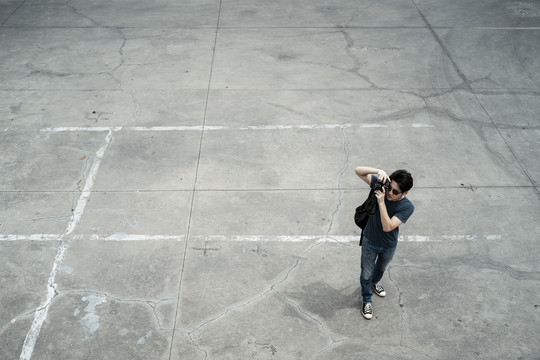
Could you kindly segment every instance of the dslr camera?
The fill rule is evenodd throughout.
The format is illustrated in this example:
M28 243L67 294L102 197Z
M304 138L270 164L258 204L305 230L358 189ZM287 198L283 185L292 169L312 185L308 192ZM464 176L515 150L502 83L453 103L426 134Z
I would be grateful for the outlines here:
M375 181L377 182L372 182L370 186L374 191L381 190L383 187L387 192L390 188L390 181L383 183L379 181Z

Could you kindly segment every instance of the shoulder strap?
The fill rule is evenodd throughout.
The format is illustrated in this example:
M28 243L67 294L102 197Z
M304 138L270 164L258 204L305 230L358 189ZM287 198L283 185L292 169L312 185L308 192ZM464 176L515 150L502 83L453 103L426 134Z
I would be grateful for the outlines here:
M375 210L371 211L369 210L373 209L377 202L376 197L374 194L374 190L372 188L368 196L368 205L366 206L366 210L368 214L368 215L372 216L376 212Z

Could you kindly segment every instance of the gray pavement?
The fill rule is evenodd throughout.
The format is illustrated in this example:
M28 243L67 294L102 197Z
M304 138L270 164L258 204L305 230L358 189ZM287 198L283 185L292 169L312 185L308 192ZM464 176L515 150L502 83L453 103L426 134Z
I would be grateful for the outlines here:
M539 1L466 0L309 0L155 0L0 0L0 359L539 359L540 309L539 215L540 211L540 5ZM358 230L351 219L355 208L365 197L368 189L353 173L357 165L371 165L391 171L404 167L412 172L416 183L409 195L417 212L401 229L398 251L382 282L389 295L374 299L374 318L367 322L360 313Z

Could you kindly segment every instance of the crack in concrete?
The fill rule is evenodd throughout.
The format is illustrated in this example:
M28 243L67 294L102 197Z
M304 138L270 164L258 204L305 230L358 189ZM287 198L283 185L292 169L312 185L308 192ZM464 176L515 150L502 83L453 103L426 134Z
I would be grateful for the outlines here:
M103 25L99 24L99 23L89 16L83 13L78 9L70 3L74 0L69 0L69 1L65 3L65 6L69 8L72 12L81 17L88 20L92 23L97 27L99 28L103 28Z
M120 91L128 95L131 99L135 107L134 111L129 120L126 120L125 124L132 122L138 119L142 111L142 105L139 99L131 92L125 90L122 81L114 75L116 71L125 65L124 49L127 43L130 39L126 36L122 30L118 29L117 30L123 41L118 51L120 58L120 62L109 74L118 84L120 88Z
M212 318L207 320L191 330L187 331L186 335L188 336L190 340L197 349L205 354L205 359L207 358L208 352L198 345L195 337L197 333L200 333L203 328L209 325L218 321L224 317L228 314L237 310L248 306L260 299L264 297L273 290L268 289L267 290L254 297L253 297L242 303L235 305L233 305L224 310L223 312Z
M71 243L76 238L68 238L70 234L74 231L80 220L93 187L94 180L105 152L112 142L112 138L113 132L119 129L109 129L108 133L105 139L105 143L96 153L83 190L72 213L70 221L66 229L59 239L61 244L53 261L52 267L47 284L47 296L44 302L35 310L33 322L25 338L20 356L20 360L29 360L33 354L34 348L42 326L47 316L49 307L51 303L58 294L57 290L56 275L61 265L66 252L69 248Z
M272 290L279 296L288 304L296 310L299 314L317 324L323 333L331 339L330 344L317 353L321 353L325 351L336 343L341 342L347 340L347 338L339 339L336 340L334 337L334 333L321 321L314 315L307 311L306 311L299 305L280 292L275 289Z
M177 298L147 299L124 299L102 292L89 289L84 290L75 290L59 291L55 290L55 296L47 303L32 311L15 316L13 320L20 320L28 318L43 310L62 297L74 294L77 294L82 296L95 295L105 297L120 303L139 303L149 307L155 319L159 331L173 331L174 327L168 328L164 327L156 308L162 303L169 302L174 303ZM13 323L9 322L0 329L0 335Z
M216 316L200 324L193 329L187 332L189 339L198 350L204 353L206 359L208 355L207 351L199 346L195 338L195 334L200 332L203 328L218 321L230 313L246 307L261 299L270 293L275 293L298 312L303 317L317 324L324 334L331 339L330 343L316 353L321 354L330 349L337 343L347 340L345 338L341 339L336 339L334 333L321 321L276 289L276 287L286 282L291 274L314 248L319 246L322 243L314 243L306 249L298 256L296 256L293 266L287 270L282 280L274 283L266 290L259 294L241 303L229 307L224 311ZM331 230L336 216L342 204L342 180L345 173L349 166L350 154L348 146L348 139L344 131L348 126L347 125L339 127L343 140L343 150L345 154L344 167L338 177L338 202L332 213L330 223L325 237L331 238L329 234ZM349 244L341 244L344 245L353 246Z
M472 255L467 257L455 257L443 259L438 259L436 264L434 261L431 265L427 265L423 267L419 266L403 265L390 265L387 271L389 279L397 290L398 296L398 304L401 310L400 323L400 346L416 352L428 358L434 358L431 356L404 344L404 334L406 326L406 308L403 299L403 292L397 281L392 275L394 269L399 268L415 268L427 271L428 270L435 267L437 268L446 269L450 266L465 265L475 268L484 268L499 271L517 280L529 280L536 281L540 280L540 272L536 271L527 271L519 270L507 264L489 259L481 256L481 243L474 242L470 245L476 247Z
M193 332L189 332L185 335L187 335L189 339L192 343L195 348L199 351L204 354L204 359L206 360L208 357L208 352L204 349L199 346L193 336ZM176 328L175 331L178 331Z
M331 339L330 343L315 354L321 354L332 348L335 344L346 340L346 338L336 339L334 333L321 321L276 289L276 287L286 282L291 274L314 248L318 247L322 243L314 243L306 249L299 255L295 257L294 263L286 272L283 279L274 283L266 290L251 298L246 301L230 306L221 313L214 317L203 322L191 330L187 332L187 335L195 347L205 355L205 360L208 356L208 352L198 345L194 335L200 332L203 328L218 321L230 313L246 307L261 299L271 293L275 293L300 314L304 318L316 324L320 328L323 333ZM348 139L344 131L349 125L339 126L343 141L343 151L345 155L344 166L338 177L338 201L332 213L330 223L326 233L326 237L331 238L329 234L331 231L336 216L339 211L342 204L342 181L345 173L349 167L350 158L350 154L348 146ZM337 242L343 245L353 246L349 244L343 244L334 239Z
M491 123L497 131L502 140L506 145L507 148L511 153L514 160L519 166L519 167L537 193L537 195L540 195L540 191L531 177L516 154L515 154L514 150L510 144L504 136L498 126L494 121L488 111L487 111L474 92L473 93L474 97L483 110L486 115L489 119ZM480 132L479 130L475 129L483 142L485 147L489 150L491 150L487 140ZM501 158L503 157L499 157L500 160L505 160Z
M174 302L177 300L175 297L158 299L151 299L123 298L113 296L107 293L89 289L79 290L69 290L57 293L58 297L73 294L78 294L86 296L90 294L102 296L120 303L139 303L149 307L156 321L159 330L166 331L170 331L174 330L174 327L168 328L162 326L162 322L159 315L157 311L158 306L162 303L169 302Z
M301 116L299 117L305 118L309 120L313 120L314 118L308 113L302 112L294 109L288 106L283 105L270 102L267 102L265 103L276 108L285 110L289 112L294 115Z
M77 190L79 193L82 192L81 185L85 178L86 170L87 170L90 158L89 154L85 155L83 167L81 171L81 177L77 183L76 186ZM74 203L72 200L72 205L73 207Z
M161 320L158 313L157 314L157 309L160 303L165 302L172 301L170 302L176 303L177 298L173 298L169 299L162 299L157 302L153 301L146 301L147 304L152 308L154 316L156 319L158 326L160 330L169 330L174 331L175 329L174 323L171 328L167 328L163 327Z
M406 324L406 310L403 301L403 293L397 281L392 277L391 270L393 266L390 264L387 271L389 280L390 280L396 289L398 294L398 303L401 312L400 317L400 340L399 345L401 349L405 348L415 352L428 358L432 359L433 357L425 353L419 351L411 347L404 344L404 335ZM403 266L398 266L401 267ZM405 266L408 267L410 266Z
M398 294L398 304L401 310L400 331L400 346L403 346L403 331L405 315L405 311L402 297L403 293L400 288L396 280L393 279L391 271L393 267L390 263L387 270L389 280L390 280L396 289Z
M355 55L353 54L351 50L355 45L354 41L348 32L344 30L338 31L342 34L346 41L345 51L348 56L352 59L355 65L352 69L348 70L359 77L365 81L369 84L371 88L382 89L376 85L366 76L360 73L361 63L360 59Z
M518 270L511 266L504 263L487 258L480 258L479 251L474 257L467 259L455 258L447 259L453 263L459 263L471 266L472 267L477 267L499 271L505 273L513 278L517 280L529 280L540 281L540 271L530 271Z
M266 343L262 343L257 341L251 342L251 341L247 343L250 345L255 345L255 346L263 349L264 350L269 350L270 354L271 354L273 358L277 352L277 349L272 344ZM254 351L253 353L252 351L251 357L254 358L257 354L258 353Z
M309 61L303 60L302 63L310 65L324 66L341 71L353 73L355 75L366 82L370 87L364 89L383 89L372 82L367 76L360 73L361 63L360 59L352 53L351 49L354 47L354 42L352 38L349 33L342 28L338 28L341 30L337 31L342 34L346 41L345 51L348 56L353 60L354 66L353 68L346 68L327 63L315 61ZM336 34L336 31L328 32L326 30L324 33ZM281 60L289 61L290 59L277 58Z
M333 227L335 219L341 207L342 203L343 192L343 188L342 184L345 173L349 168L350 164L350 152L348 144L348 138L345 131L348 126L341 126L339 128L343 143L343 152L345 155L344 166L341 172L338 177L338 182L337 186L338 190L338 197L336 206L331 215L330 223L326 232L326 237L332 239L338 243L342 245L349 246L353 246L348 243L343 243L336 239L331 237L330 233Z
M92 73L93 72L62 72L43 69L38 68L30 62L24 65L32 71L24 77L27 77L37 73L51 77L69 77L78 76L82 77L90 75L107 75L120 86L120 91L128 95L134 103L134 111L130 119L125 121L128 123L138 119L142 109L141 103L138 99L132 92L126 91L123 87L122 81L114 75L114 72L125 65L124 60L123 48L124 48L128 39L120 28L111 27L107 27L100 24L92 18L85 14L74 6L70 4L73 1L71 0L64 5L74 13L88 20L94 24L97 29L111 29L119 34L123 41L119 49L120 61L118 65L111 70ZM24 3L24 0L17 9ZM47 48L42 50L47 51Z
M10 15L6 17L4 21L0 24L0 27L3 27L11 18L21 7L25 4L26 0L22 0L24 1L20 1L18 6L12 11Z
M348 27L351 22L357 17L363 13L368 9L376 4L380 2L380 0L378 0L374 2L365 7L358 12L350 18L344 26L344 27Z
M439 45L443 53L450 62L454 70L462 81L462 83L468 91L469 90L484 113L490 121L492 125L498 131L499 135L512 155L513 159L519 166L522 172L527 178L538 195L540 191L531 177L515 153L513 149L505 138L487 110L485 108L478 98L475 91L471 85L474 81L469 80L454 60L450 52L442 40L437 34L423 13L422 13L414 0L412 0L412 3L423 20L435 40ZM473 129L479 137L487 150L500 160L505 161L502 157L496 153L496 151L489 146L489 142L480 130L471 123ZM479 81L485 81L494 82L491 78L491 73L478 80Z
M315 243L302 252L299 256L295 257L294 264L286 271L285 275L280 275L276 278L283 276L283 279L272 284L267 289L253 297L252 297L245 301L230 306L219 314L203 322L191 330L186 333L195 347L205 354L205 360L208 355L207 351L199 346L195 338L196 333L200 333L203 328L222 319L224 317L231 313L243 308L247 307L268 295L270 293L275 293L281 296L279 292L274 288L277 286L287 281L291 272L297 268L299 264L306 254L310 252L313 248L319 246L321 243Z
M404 113L407 115L424 110L441 117L448 118L456 122L460 122L467 123L473 130L475 134L479 137L480 141L483 146L496 162L506 163L504 164L512 165L517 159L509 145L500 132L500 127L494 122L477 97L474 91L470 88L469 83L473 82L476 80L468 81L467 79L467 87L461 90L466 91L475 98L480 111L486 115L486 119L490 122L485 122L481 120L468 117L461 117L454 113L440 102L439 98L440 107L437 107L427 102L427 99L432 98L438 98L442 94L435 94L426 96L418 95L420 97L424 100L426 106L423 108L409 111ZM510 151L513 156L513 161L506 160L503 154L490 145L492 142L487 139L484 130L485 128L496 129L499 133L500 137ZM445 92L444 94L448 93L452 93L460 87L456 87ZM511 125L508 127L520 129L523 126L515 125ZM525 174L528 178L528 176L518 160L518 163ZM459 100L455 99L457 105L461 106ZM534 188L532 180L531 183Z

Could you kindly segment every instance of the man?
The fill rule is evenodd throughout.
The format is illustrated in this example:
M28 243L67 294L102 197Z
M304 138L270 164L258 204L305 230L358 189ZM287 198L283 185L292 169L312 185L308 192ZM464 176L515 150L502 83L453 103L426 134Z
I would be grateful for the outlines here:
M376 168L360 166L355 169L357 175L370 186L378 181L383 184L389 182L388 191L384 187L374 192L377 199L375 214L370 216L363 232L360 279L362 298L362 315L369 320L373 317L372 296L373 292L381 297L387 296L385 290L379 283L396 250L398 240L399 226L407 221L414 211L414 205L406 196L413 185L413 179L410 173L405 170L398 170L388 176L386 172Z

